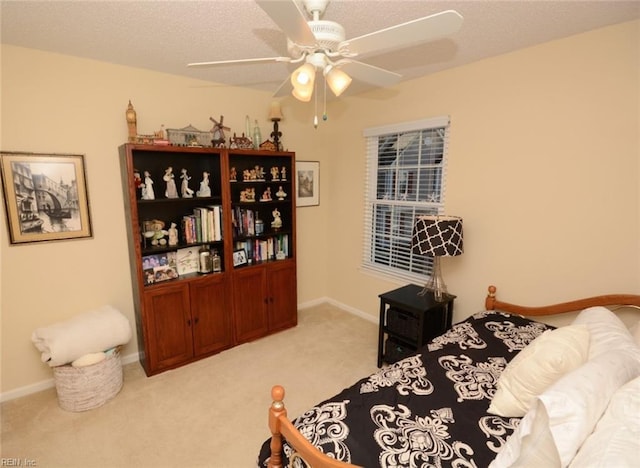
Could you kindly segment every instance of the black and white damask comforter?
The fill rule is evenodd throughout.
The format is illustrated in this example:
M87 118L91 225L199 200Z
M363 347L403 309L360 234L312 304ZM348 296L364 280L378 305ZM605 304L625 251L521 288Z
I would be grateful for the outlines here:
M505 418L486 413L495 391L497 380L508 362L521 350L550 326L514 315L489 311L479 313L454 325L444 334L435 338L416 354L382 369L301 415L293 422L302 434L323 452L336 459L369 468L380 467L486 467L519 422L519 418ZM266 466L269 450L268 440L263 446L259 458L259 466ZM285 458L291 454L291 448L286 443L283 450Z

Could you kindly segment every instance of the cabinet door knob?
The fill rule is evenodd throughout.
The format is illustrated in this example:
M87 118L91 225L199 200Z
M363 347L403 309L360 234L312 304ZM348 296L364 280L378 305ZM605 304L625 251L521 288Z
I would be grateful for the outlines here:
M187 322L187 324L190 328L191 324L191 319L188 319Z
M197 325L199 322L199 317L196 317L194 320L194 324Z

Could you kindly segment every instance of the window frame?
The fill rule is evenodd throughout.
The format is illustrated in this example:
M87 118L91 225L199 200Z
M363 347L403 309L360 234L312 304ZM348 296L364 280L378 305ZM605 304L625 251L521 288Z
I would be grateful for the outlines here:
M400 281L423 282L430 275L433 263L432 258L413 253L411 249L411 236L416 217L425 214L444 214L450 123L449 115L427 119L369 128L362 131L366 141L366 165L363 246L361 268L365 271ZM427 134L435 131L441 139L441 157L438 163L424 163L428 156L423 155L423 148L431 149L440 147L435 144L431 147L423 143ZM411 138L415 138L415 132L419 132L417 164L398 164L398 160L409 146ZM387 165L381 165L381 139L395 140L396 152L394 162L385 152ZM391 193L391 199L380 194L380 174L388 173L384 180L385 194ZM425 200L424 188L430 184L438 188ZM428 174L439 173L439 176L429 178Z

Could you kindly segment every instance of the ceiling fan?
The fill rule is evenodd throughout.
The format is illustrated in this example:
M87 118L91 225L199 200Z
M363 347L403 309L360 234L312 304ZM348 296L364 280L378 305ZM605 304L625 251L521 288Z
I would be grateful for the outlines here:
M454 10L450 10L424 17L349 39L345 39L345 30L339 23L321 19L329 0L302 0L303 7L311 18L310 21L295 0L278 1L270 0L256 0L257 4L265 11L287 36L289 57L270 57L190 63L188 67L209 67L245 63L274 62L302 63L276 91L275 96L283 96L291 92L294 97L307 103L313 94L316 71L321 71L329 87L336 96L340 96L355 79L375 86L384 87L397 83L402 78L400 74L358 61L357 58L364 55L374 55L419 44L454 33L460 28L463 20L462 16Z

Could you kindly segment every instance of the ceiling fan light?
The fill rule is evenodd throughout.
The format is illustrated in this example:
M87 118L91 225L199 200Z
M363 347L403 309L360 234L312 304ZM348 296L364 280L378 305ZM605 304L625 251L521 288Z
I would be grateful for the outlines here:
M340 96L348 87L352 83L352 78L340 69L332 67L325 75L327 83L332 91L336 97Z
M293 96L300 101L305 102L309 102L313 93L313 86L300 86L296 87L294 86L292 93Z
M291 82L294 87L300 86L304 86L308 85L312 86L315 78L315 69L310 63L305 63L294 71L291 76Z

